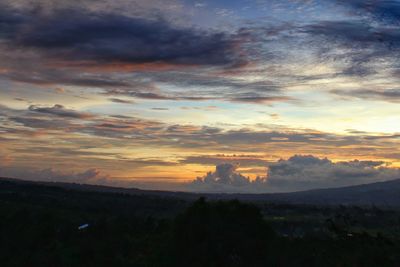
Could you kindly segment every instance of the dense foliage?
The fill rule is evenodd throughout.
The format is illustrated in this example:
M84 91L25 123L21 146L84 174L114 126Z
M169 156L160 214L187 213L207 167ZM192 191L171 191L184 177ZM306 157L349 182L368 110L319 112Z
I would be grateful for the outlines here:
M287 206L274 204L244 203L237 201L207 201L203 198L191 203L179 199L140 195L129 195L71 190L63 188L29 184L17 184L0 182L0 266L7 266L166 266L343 266L400 266L399 248L400 244L396 235L400 217L398 211L386 211L375 208ZM77 228L85 224L89 225L83 229Z

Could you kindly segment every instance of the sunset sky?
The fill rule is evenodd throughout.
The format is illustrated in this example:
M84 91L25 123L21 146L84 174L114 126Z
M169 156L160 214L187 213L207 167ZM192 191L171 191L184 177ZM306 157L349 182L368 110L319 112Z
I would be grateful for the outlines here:
M188 1L168 0L69 0L0 0L0 176L36 180L88 183L167 190L243 192L275 192L350 185L400 178L400 74L400 1L382 0L241 0Z

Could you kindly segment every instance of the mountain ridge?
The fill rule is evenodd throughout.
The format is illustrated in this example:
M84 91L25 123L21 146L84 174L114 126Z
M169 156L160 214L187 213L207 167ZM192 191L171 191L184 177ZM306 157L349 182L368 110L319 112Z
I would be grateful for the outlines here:
M124 188L100 185L83 184L59 182L48 182L24 180L10 178L0 177L0 191L3 184L10 183L18 186L31 185L53 187L69 190L90 191L108 193L114 193L136 195L145 195L161 197L168 197L179 198L187 200L194 200L203 197L216 200L237 199L245 201L262 201L295 204L326 205L350 205L400 207L400 179L365 184L334 188L327 188L285 193L259 193L255 194L243 193L211 193L149 190L144 190L136 188Z

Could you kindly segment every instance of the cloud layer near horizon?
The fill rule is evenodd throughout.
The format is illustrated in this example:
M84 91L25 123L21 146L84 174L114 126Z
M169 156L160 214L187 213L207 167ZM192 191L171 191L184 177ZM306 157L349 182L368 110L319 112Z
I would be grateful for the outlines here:
M326 158L322 159L311 155L295 155L286 160L281 159L277 162L268 164L268 173L264 176L259 176L254 180L241 174L238 170L240 164L224 163L216 165L215 171L211 171L202 177L198 177L190 182L179 182L174 185L159 181L170 190L189 191L211 193L257 193L290 192L324 188L332 188L371 183L396 179L400 179L400 168L390 168L382 162L376 161L363 161L355 160L349 161L333 162ZM60 182L86 184L96 184L131 188L136 187L151 189L157 189L157 184L149 182L121 179L114 179L94 168L79 172L62 172L52 169L22 170L0 164L0 177L12 177L22 179L51 182Z
M326 158L322 159L309 155L295 155L286 160L281 159L277 162L268 165L268 171L266 177L258 177L252 180L236 171L239 166L228 163L217 165L215 172L208 172L204 177L198 177L190 184L190 188L195 191L233 193L241 192L252 193L281 192L289 192L323 188L329 188L349 186L396 179L400 179L400 169L389 168L379 161L361 161L357 160L337 162L335 163Z

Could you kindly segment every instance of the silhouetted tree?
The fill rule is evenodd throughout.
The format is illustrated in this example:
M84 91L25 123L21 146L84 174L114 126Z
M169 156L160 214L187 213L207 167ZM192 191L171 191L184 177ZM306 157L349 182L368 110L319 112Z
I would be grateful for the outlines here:
M183 266L264 266L268 255L268 248L269 242L276 236L272 230L263 219L259 209L255 205L240 203L239 201L219 202L206 202L203 197L197 201L182 214L177 217L175 225L175 239L179 262Z

